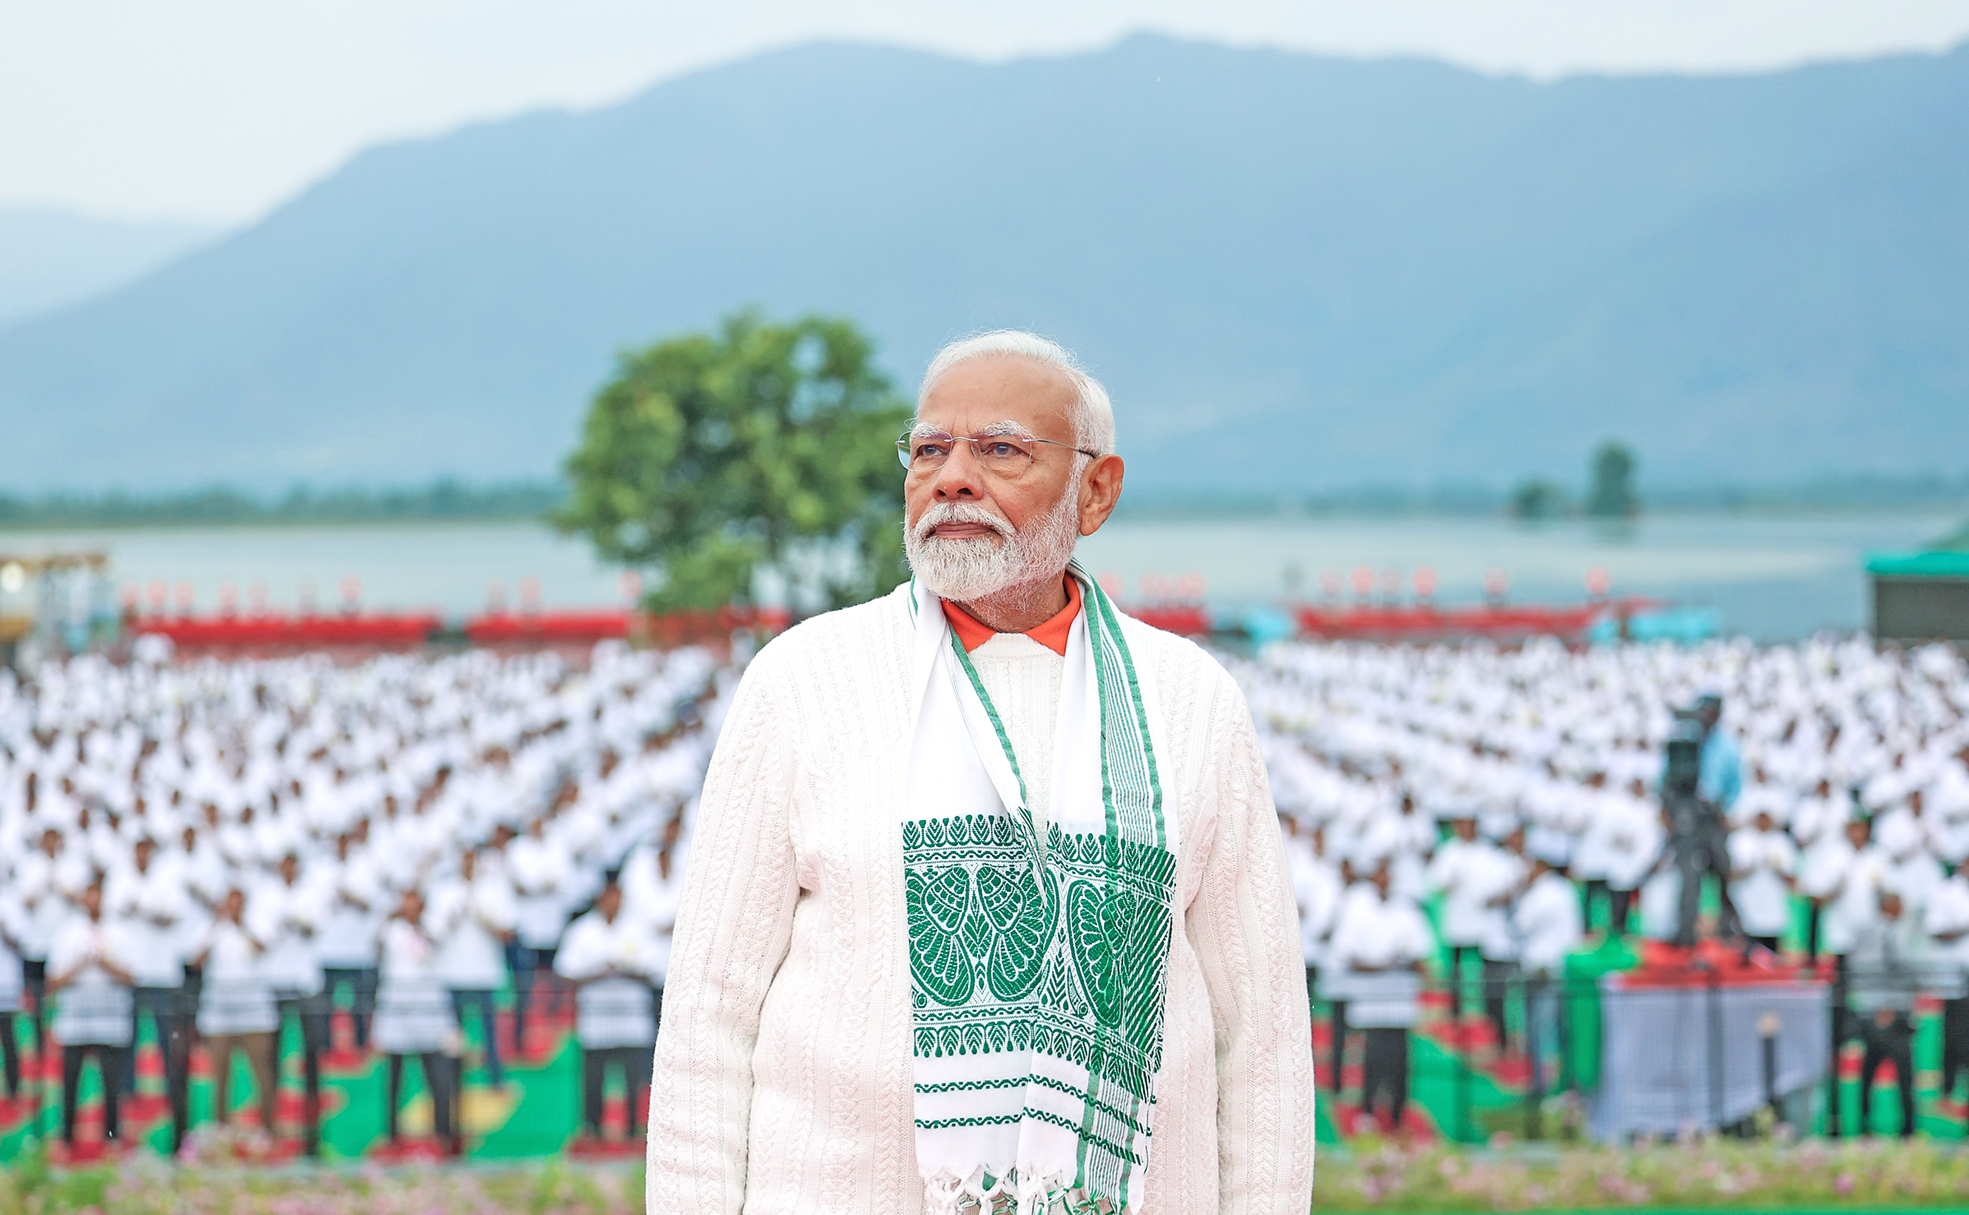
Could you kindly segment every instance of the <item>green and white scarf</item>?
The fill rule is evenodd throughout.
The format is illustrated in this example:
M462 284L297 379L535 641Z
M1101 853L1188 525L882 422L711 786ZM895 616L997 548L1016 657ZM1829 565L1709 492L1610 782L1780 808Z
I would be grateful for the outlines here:
M1118 613L1100 587L1075 568L1084 604L1068 638L1057 720L1051 805L1045 841L1038 840L1017 757L982 682L932 593L912 582L895 593L908 596L915 624L915 723L902 826L912 987L916 1146L930 1212L1134 1212L1142 1205L1161 1057L1178 815L1157 766L1162 725L1154 688L1131 654L1147 627Z

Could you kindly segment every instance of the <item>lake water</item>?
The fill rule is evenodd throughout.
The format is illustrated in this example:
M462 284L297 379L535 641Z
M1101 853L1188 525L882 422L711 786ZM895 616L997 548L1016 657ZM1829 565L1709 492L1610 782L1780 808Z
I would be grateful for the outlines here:
M1616 530L1575 522L1528 526L1496 518L1120 518L1082 544L1083 564L1120 580L1128 598L1187 577L1220 606L1278 601L1295 581L1302 598L1320 595L1323 576L1350 581L1356 568L1434 571L1443 604L1477 600L1489 570L1505 571L1514 601L1577 601L1592 567L1607 571L1615 593L1642 593L1717 609L1725 631L1764 640L1802 636L1818 628L1857 629L1868 623L1863 555L1871 551L1918 548L1961 523L1960 516L1938 510L1844 514L1662 514ZM222 584L232 584L245 604L258 586L275 608L291 608L308 592L323 609L338 603L345 578L359 580L361 602L369 608L434 608L453 618L483 609L491 591L517 603L522 580L537 580L540 601L551 608L623 603L619 571L596 562L585 543L526 521L345 526L158 528L87 531L0 531L0 556L98 548L110 554L112 580L145 588L189 584L200 612L215 609Z

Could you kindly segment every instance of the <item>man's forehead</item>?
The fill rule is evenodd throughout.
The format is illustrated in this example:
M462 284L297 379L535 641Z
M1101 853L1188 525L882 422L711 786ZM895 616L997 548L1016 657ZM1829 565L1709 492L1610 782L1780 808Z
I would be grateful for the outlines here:
M1070 380L1058 369L1023 357L979 358L953 367L936 381L921 404L919 421L942 427L954 427L973 434L998 433L983 429L990 426L1018 427L1028 433L1047 434L1066 425L1076 392Z

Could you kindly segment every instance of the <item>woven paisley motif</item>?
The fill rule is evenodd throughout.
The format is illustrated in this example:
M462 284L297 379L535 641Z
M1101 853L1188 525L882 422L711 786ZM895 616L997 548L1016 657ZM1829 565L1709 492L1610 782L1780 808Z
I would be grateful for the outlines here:
M970 905L971 878L963 867L950 867L925 875L912 872L906 876L906 901L910 930L910 957L912 974L922 991L939 1004L954 1006L967 1002L977 982L972 964L962 945L959 932Z

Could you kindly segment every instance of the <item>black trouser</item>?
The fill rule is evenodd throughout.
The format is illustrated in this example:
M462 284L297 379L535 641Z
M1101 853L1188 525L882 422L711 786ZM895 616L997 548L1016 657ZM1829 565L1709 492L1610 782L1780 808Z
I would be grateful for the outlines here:
M601 1133L604 1083L607 1069L617 1066L621 1069L627 1094L628 1130L632 1138L641 1125L639 1099L650 1085L654 1044L597 1048L583 1048L582 1070L584 1119L591 1133L598 1137Z
M32 1013L33 1038L37 1065L44 1056L46 1051L46 959L26 959L22 960L24 1003L23 1007Z
M1385 1097L1388 1111L1388 1124L1391 1129L1399 1127L1404 1113L1409 1087L1409 1031L1405 1028L1372 1027L1365 1030L1365 1062L1361 1109L1372 1114L1378 1098Z
M305 995L285 995L277 1000L283 1035L291 1017L300 1030L303 1064L304 1100L302 1119L304 1146L309 1156L318 1153L321 1102L320 1061L329 1044L329 998L324 992Z
M1465 1009L1465 992L1464 971L1466 958L1475 957L1481 961L1482 992L1481 998L1485 1016L1492 1026L1501 1049L1506 1043L1506 997L1511 977L1517 968L1514 962L1495 960L1483 957L1479 945L1457 945L1452 947L1452 974L1456 1016L1460 1025Z
M152 1018L164 1068L167 1100L173 1120L174 1147L181 1146L188 1127L188 1086L191 1040L191 1025L182 988L140 986L133 989L132 1046L125 1054L121 1082L124 1093L134 1095L136 1078L136 1048L138 1023L146 1013Z
M1335 999L1330 1002L1331 1040L1331 1069L1330 1088L1336 1094L1341 1091L1346 1041L1348 1032L1347 1017L1347 1000Z
M1336 1093L1339 1089L1339 1079L1344 1051L1345 1019L1345 1001L1335 1000L1330 1002L1330 1019L1332 1031L1330 1046L1331 1069L1329 1073L1328 1086ZM1306 969L1309 1009L1316 1002L1319 974L1317 966L1308 965Z
M516 1052L525 1053L524 1035L537 973L544 973L553 985L553 963L558 948L533 948L515 942L505 944L505 953L514 988L513 1041ZM549 1000L550 1006L557 1006L559 992L555 989Z
M0 1011L0 1068L4 1068L5 1095L10 1099L19 1095L21 1082L21 1075L19 1051L16 1035L16 1014L12 1011Z
M1807 957L1810 962L1816 963L1819 954L1822 907L1814 900L1809 906L1806 934L1806 949Z
M1564 999L1566 988L1564 978L1544 972L1526 975L1524 986L1524 1020L1527 1052L1531 1066L1532 1096L1541 1097L1555 1088L1567 1087L1569 1076L1568 1048L1569 1044L1568 1012ZM1544 1055L1557 1051L1559 1066L1555 1084L1544 1068Z
M63 1044L63 1088L62 1135L64 1143L73 1144L82 1066L92 1054L96 1059L103 1092L105 1141L114 1141L120 1136L120 1083L122 1057L126 1048L112 1044Z
M1942 1052L1940 1097L1952 1097L1958 1075L1969 1070L1969 996L1944 1001L1942 1013Z
M1519 970L1516 961L1490 959L1485 957L1482 964L1484 1009L1486 1017L1492 1026L1500 1049L1504 1048L1508 1042L1506 1014L1507 995L1513 978Z
M1872 1090L1875 1074L1883 1063L1890 1061L1895 1064L1902 1122L1899 1134L1904 1138L1913 1136L1915 1128L1915 1101L1912 1056L1913 1027L1906 1012L1895 1012L1887 1025L1879 1025L1870 1015L1863 1020L1861 1034L1865 1047L1860 1076L1860 1130L1862 1134L1872 1134L1871 1119Z
M1614 889L1607 878L1589 879L1585 882L1585 894L1586 922L1590 924L1590 909L1596 898L1603 897L1607 900L1609 913L1608 932L1614 936L1624 936L1627 931L1629 909L1635 891Z
M378 969L374 967L347 968L341 967L323 967L323 995L332 1008L334 999L345 984L350 988L352 1005L351 1016L354 1029L354 1039L357 1049L365 1049L368 1045L370 1020L374 1010L378 981Z
M463 1033L467 1006L475 1008L482 1023L486 1047L486 1065L492 1084L500 1087L504 1082L504 1073L497 1038L497 1027L495 1007L495 992L489 989L450 989L450 997L461 1034Z
M451 1151L456 1145L453 1121L453 1114L456 1098L454 1071L456 1060L440 1052L423 1052L417 1055L432 1102L436 1135ZM393 1053L388 1055L386 1133L389 1141L394 1144L399 1141L399 1107L405 1058L414 1057Z
M1453 998L1453 1009L1458 1031L1452 1045L1461 1046L1461 1026L1466 1010L1465 962L1472 958L1482 961L1480 948L1473 944L1459 944L1451 946L1449 975Z

